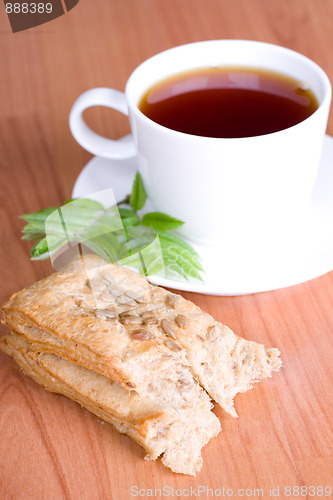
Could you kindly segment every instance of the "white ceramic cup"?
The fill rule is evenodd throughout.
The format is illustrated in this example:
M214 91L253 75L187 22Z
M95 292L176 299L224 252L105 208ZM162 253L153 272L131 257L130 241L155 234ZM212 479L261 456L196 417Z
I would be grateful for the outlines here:
M96 88L83 93L74 104L70 114L70 128L77 142L94 155L111 159L127 158L136 155L139 169L149 198L155 209L169 214L186 222L180 231L188 238L210 244L245 245L250 240L262 240L263 233L268 238L307 204L315 181L328 117L331 95L331 85L324 71L315 63L304 56L289 49L261 42L238 40L213 40L179 46L153 56L134 70L127 83L125 93L106 88ZM312 89L318 99L319 107L313 114L303 121L291 127L271 134L242 138L216 138L196 136L175 131L162 126L147 118L137 107L145 91L155 83L171 75L194 68L224 66L263 68L282 73L298 79ZM83 121L82 112L89 107L99 105L114 108L129 116L132 133L126 141L116 141L105 138L92 131Z

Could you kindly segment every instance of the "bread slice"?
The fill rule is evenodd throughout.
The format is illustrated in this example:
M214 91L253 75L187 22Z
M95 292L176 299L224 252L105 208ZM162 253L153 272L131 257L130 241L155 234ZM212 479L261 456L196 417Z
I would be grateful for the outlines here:
M4 321L14 331L43 351L53 353L70 362L94 371L114 380L126 390L134 389L142 398L154 391L164 398L166 380L178 387L194 377L215 401L233 416L237 416L232 403L236 394L248 390L257 380L271 376L273 371L278 371L282 363L277 349L266 349L263 345L243 339L189 301L162 288L152 285L143 277L131 270L108 263L96 256L85 256L84 261L76 261L65 272L53 274L28 288L13 295L3 309Z
M120 432L129 435L147 451L147 459L155 459L162 454L162 462L174 472L193 475L200 469L202 464L201 449L210 439L218 434L220 430L219 420L211 411L211 405L209 397L194 381L188 385L180 385L177 389L171 385L165 389L170 392L163 401L152 389L148 396L139 396L136 391L123 389L120 385L105 376L83 367L73 364L54 354L45 353L16 333L12 333L0 340L0 347L4 352L13 357L24 372L35 381L50 391L64 395L76 402L115 427Z

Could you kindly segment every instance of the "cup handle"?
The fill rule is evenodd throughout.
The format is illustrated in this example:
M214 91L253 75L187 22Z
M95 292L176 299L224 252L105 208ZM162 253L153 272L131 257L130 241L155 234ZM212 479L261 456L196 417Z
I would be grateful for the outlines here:
M124 159L132 157L136 154L133 137L132 135L128 136L124 139L120 140L112 140L99 135L89 128L83 119L82 114L85 109L95 106L104 106L115 109L128 116L128 108L125 95L124 93L113 89L105 88L94 88L83 93L75 102L70 112L69 123L72 134L78 143L89 152L97 156L110 159Z

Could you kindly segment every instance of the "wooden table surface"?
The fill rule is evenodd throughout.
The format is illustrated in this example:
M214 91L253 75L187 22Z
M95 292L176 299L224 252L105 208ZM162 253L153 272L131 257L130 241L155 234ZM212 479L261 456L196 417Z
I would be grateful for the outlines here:
M141 487L140 498L149 498L149 489L169 487L169 496L184 496L198 494L198 487L220 489L221 496L256 498L288 497L321 498L320 487L333 486L332 433L332 394L333 272L303 284L273 292L237 297L217 297L186 293L183 294L242 336L281 349L284 366L279 373L257 385L253 390L236 398L237 420L216 408L216 414L221 420L223 432L205 447L203 469L195 478L173 474L158 462L144 462L144 451L129 438L119 434L87 411L61 396L50 394L25 377L10 358L0 354L0 499L55 499L126 500ZM52 272L49 262L34 263L29 260L29 243L20 240L21 222L17 216L51 205L59 205L70 196L74 181L91 156L76 144L69 131L68 116L72 104L79 94L91 87L108 86L122 90L129 75L136 66L149 56L176 45L207 39L230 38L254 39L283 45L307 55L322 66L333 82L333 0L124 0L82 1L71 12L43 26L13 34L3 7L0 7L0 162L0 184L1 264L0 299L2 303L14 292ZM95 108L86 114L87 120L98 132L114 138L129 132L128 119L110 110ZM212 490L201 490L200 498L212 497ZM331 113L327 132L333 135L333 113Z

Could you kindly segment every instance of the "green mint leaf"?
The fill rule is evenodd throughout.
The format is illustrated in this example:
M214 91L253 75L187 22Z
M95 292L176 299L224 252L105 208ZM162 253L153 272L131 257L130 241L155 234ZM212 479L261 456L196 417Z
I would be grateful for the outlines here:
M178 219L172 217L166 214L159 212L151 212L144 215L141 222L143 226L153 227L157 231L167 231L176 229L185 223Z
M30 231L32 232L28 232L22 235L21 239L23 240L27 240L31 241L35 240L39 240L45 237L45 233L36 231L37 232Z
M132 226L134 227L129 227L124 230L117 233L118 239L126 249L126 257L133 255L141 251L151 244L157 237L157 233L154 229L141 226Z
M118 208L121 219L124 226L125 227L138 225L140 221L139 220L138 216L136 214L133 210L121 207Z
M124 218L122 220L122 224L123 222L124 227L135 226L139 225L140 222L138 217L136 216L132 217L130 217Z
M54 235L50 235L45 237L38 242L32 247L31 252L31 260L44 260L50 257L50 255L61 247L66 241L64 238L60 238Z
M166 244L161 243L163 258L165 266L166 277L171 278L177 278L177 275L179 275L187 280L190 278L194 278L202 281L202 278L200 272L193 264L184 254L178 253L180 249L174 246L164 245Z
M143 216L141 221L136 212L142 208L146 201L146 195L141 176L137 172L133 185L132 194L122 203L126 204L130 200L130 209L117 205L106 210L100 203L89 199L69 200L60 208L52 207L30 214L21 216L27 223L23 230L22 240L38 240L31 250L31 259L36 260L47 259L64 244L78 243L84 245L107 261L130 266L147 275L157 275L164 271L166 277L180 279L201 279L202 266L198 255L193 248L179 237L169 232L183 225L183 221L159 212L151 212Z
M106 210L100 204L96 204L89 206L80 202L86 201L90 202L92 200L75 200L74 202L63 206L58 210L52 213L47 219L45 223L45 232L48 234L65 235L68 241L84 242L87 239L93 238L101 234L109 233L115 230L119 230L123 227L116 206Z
M21 230L25 233L46 233L45 228L45 223L47 220L47 232L60 235L63 235L64 230L59 211L61 211L61 215L66 218L66 225L71 232L77 231L86 224L90 223L96 217L96 213L104 211L103 205L93 200L87 199L79 199L72 203L68 202L62 207L52 207L33 213L20 216L29 223Z
M100 210L104 211L105 210L103 205L95 200L94 200L87 198L77 198L79 199L67 200L63 207L61 208L74 207L76 212L80 211L80 214L84 215L85 214L92 214L90 213L97 211L95 210Z
M178 274L184 278L194 278L202 281L201 273L202 269L199 256L191 246L178 237L166 232L162 233L164 234L159 233L160 242L166 269L167 278Z
M151 275L161 275L163 278L165 275L165 267L159 239L155 232L156 237L152 243L148 245L139 252L136 253L119 262L120 265L125 265L134 269L135 269L142 274Z
M84 245L108 262L115 263L124 256L128 255L126 249L118 240L117 236L113 233L107 233L85 241Z
M94 238L90 238L82 243L109 262L117 262L137 254L153 243L157 237L157 233L152 229L138 226L136 227L130 227L124 230L115 231L111 233L101 235Z
M165 269L165 277L168 279L174 279L178 281L181 277L183 281L188 281L188 277L186 273L180 265L176 262L174 260L171 256L170 260L167 254L168 253L163 252L163 257Z
M35 221L25 225L22 230L23 233L31 234L34 233L39 233L43 235L41 236L45 236L45 222L43 221Z
M191 264L199 271L203 271L199 255L197 253L191 246L179 237L175 236L175 235L168 232L160 232L159 235L161 246L173 248L185 258L190 261Z
M135 178L132 189L132 192L130 198L130 204L133 210L136 211L142 209L145 204L147 196L146 193L142 180L141 175L137 171Z
M122 218L126 218L135 216L136 215L134 211L130 209L122 207L118 207L120 217Z
M33 213L21 215L20 218L25 220L30 223L42 221L45 221L48 216L58 208L59 207L50 207Z

